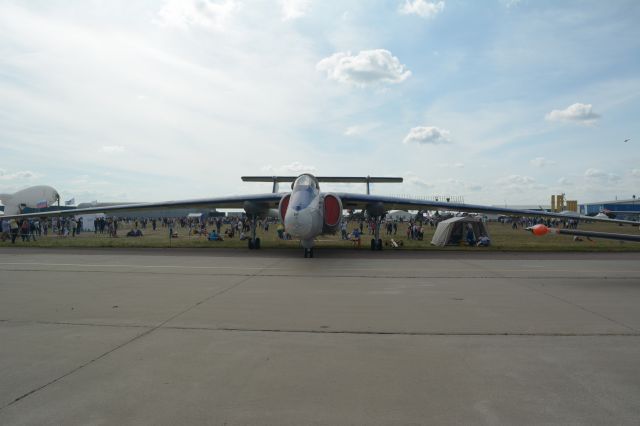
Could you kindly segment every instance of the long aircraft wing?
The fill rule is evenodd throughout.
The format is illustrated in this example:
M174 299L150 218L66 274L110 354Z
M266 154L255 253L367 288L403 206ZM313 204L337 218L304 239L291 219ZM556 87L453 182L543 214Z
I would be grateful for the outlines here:
M63 216L68 216L81 214L102 213L121 213L125 214L133 212L156 211L186 208L243 208L247 206L247 203L256 208L265 209L277 208L281 198L285 194L281 194L267 193L269 194L247 195L232 196L226 197L196 199L130 204L72 209L29 213L25 214L0 216L2 219L17 218Z
M561 213L516 209L479 205L433 201L386 196L346 193L335 193L342 200L343 208L348 209L363 209L373 205L381 204L386 211L391 210L430 210L451 211L475 213L500 214L515 216L544 217L562 219L575 219L605 222L620 224L640 225L640 222L605 218L599 218L587 216L582 216L578 214L572 215Z

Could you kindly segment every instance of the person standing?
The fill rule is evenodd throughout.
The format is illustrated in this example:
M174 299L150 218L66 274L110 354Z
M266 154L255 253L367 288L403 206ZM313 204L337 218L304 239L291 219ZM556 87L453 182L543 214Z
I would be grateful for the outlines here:
M76 218L71 218L70 221L70 225L72 237L74 237L76 236L77 228L77 223L75 219Z
M23 242L25 241L29 242L29 235L30 225L28 220L27 219L23 219L21 224L20 226L21 234L21 238Z
M9 220L9 224L12 244L15 244L15 241L18 235L19 230L19 226L18 222L14 219L13 218Z
M11 232L9 222L8 220L1 220L2 232L1 240L4 242L6 240L10 238Z

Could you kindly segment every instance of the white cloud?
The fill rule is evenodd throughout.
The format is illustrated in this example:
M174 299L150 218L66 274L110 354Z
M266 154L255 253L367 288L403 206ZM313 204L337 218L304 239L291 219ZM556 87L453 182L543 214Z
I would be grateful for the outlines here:
M621 180L621 178L619 175L612 173L608 173L601 170L593 168L590 168L585 171L584 175L587 180L594 182L600 182L604 183L609 182L617 182Z
M438 164L438 167L445 168L464 168L464 163L460 162L457 162L453 163L442 163Z
M451 133L447 130L431 126L419 126L411 129L402 142L406 144L412 143L425 144L442 144L450 142L449 135Z
M18 171L10 173L3 169L0 169L0 180L6 181L31 179L35 178L39 176L32 172L27 170L23 171Z
M344 133L345 136L360 136L368 133L376 128L380 126L380 123L369 123L367 124L357 125L351 126L346 129Z
M306 15L309 9L311 4L311 0L280 0L282 19L284 21L297 19Z
M563 185L573 185L573 184L569 179L565 177L562 177L558 179L558 184Z
M186 30L191 27L198 27L217 31L224 30L226 22L238 5L235 0L224 0L220 1L208 0L167 0L158 13L159 18L158 23L164 26L181 28Z
M261 170L266 172L279 174L290 173L301 174L306 172L309 173L317 173L317 168L312 165L306 165L297 161L292 162L292 163L275 167L271 165L267 165L261 168Z
M477 184L465 184L465 187L467 190L476 192L477 191L481 191L483 187L481 185Z
M508 8L515 6L516 6L522 1L520 0L501 0L501 3Z
M601 170L593 168L590 168L585 171L584 176L588 179L601 179L605 177L606 177L606 173Z
M349 52L339 52L321 60L316 66L317 71L326 71L328 78L343 83L352 84L358 86L363 86L387 83L393 84L403 82L412 74L405 66L400 63L399 59L391 54L388 50L382 49L360 51L357 55L353 55Z
M430 189L434 187L434 184L433 184L422 179L413 173L408 171L405 175L404 181L411 185L415 186L421 189Z
M507 176L497 179L497 183L502 189L506 189L512 191L521 191L524 189L531 190L535 190L546 189L546 186L538 183L537 184L535 179L529 176L525 176L516 174L511 175Z
M424 0L405 0L404 4L398 9L401 14L414 14L424 18L432 18L444 10L445 5L444 1L433 2Z
M100 150L101 152L110 154L113 153L121 153L125 151L124 146L113 145L111 146L102 146Z
M537 157L531 160L530 159L530 164L536 167L537 167L541 168L546 166L555 165L556 163L555 161L546 159L545 157Z
M592 124L601 116L594 112L591 104L575 103L563 110L553 110L545 116L548 121L565 121L576 122L584 124Z
M514 174L498 179L498 183L505 184L514 185L512 184L519 185L529 185L534 183L535 179L531 177Z

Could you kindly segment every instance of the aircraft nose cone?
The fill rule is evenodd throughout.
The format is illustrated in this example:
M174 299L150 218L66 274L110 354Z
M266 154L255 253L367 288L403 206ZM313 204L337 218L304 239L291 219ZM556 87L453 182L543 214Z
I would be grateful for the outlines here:
M288 233L295 237L299 238L303 238L310 233L311 229L311 223L310 219L306 213L298 211L296 212L289 212L285 217L285 228Z

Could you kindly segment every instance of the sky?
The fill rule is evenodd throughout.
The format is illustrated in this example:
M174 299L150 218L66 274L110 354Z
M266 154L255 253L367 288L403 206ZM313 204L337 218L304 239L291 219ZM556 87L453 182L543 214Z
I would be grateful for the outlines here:
M66 201L156 201L268 192L271 184L241 183L241 175L296 175L307 171L320 176L403 176L404 184L374 184L372 193L414 196L457 195L467 202L504 205L549 204L551 194L566 193L567 198L587 202L640 195L640 1L457 0L339 0L109 0L0 0L0 194L42 183L55 187ZM324 190L361 192L365 185L323 185Z

